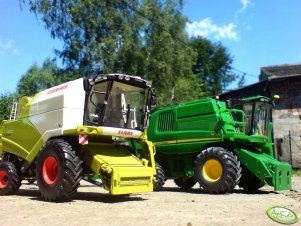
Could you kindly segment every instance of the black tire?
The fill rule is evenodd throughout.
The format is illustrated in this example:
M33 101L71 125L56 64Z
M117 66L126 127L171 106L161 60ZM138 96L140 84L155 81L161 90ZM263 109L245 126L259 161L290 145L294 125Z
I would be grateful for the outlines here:
M242 175L242 176L239 182L238 186L244 189L244 191L252 193L252 192L256 192L259 189L264 186L264 183L254 175L247 169L244 167L243 166Z
M232 152L230 152L223 148L219 147L212 147L204 150L198 155L195 161L195 166L194 170L196 179L200 185L201 188L206 192L219 194L220 193L224 193L231 192L239 182L241 175L241 171L240 162L238 161L236 156L234 156Z
M160 164L156 163L156 174L154 180L155 178L154 183L154 191L158 191L162 190L163 187L165 183L165 176L164 171Z
M21 184L19 181L19 176L16 168L14 164L10 162L1 162L0 165L0 194L1 196L6 195L12 195L16 193L21 185Z
M180 188L184 190L187 190L192 188L197 182L195 178L194 177L190 177L184 176L183 177L179 177L175 179L174 180L175 184Z
M4 162L8 162L12 163L15 167L18 177L18 183L19 183L18 185L20 188L22 180L23 178L22 179L21 165L22 165L20 161L19 160L18 156L12 154L7 152L4 152L2 156L2 161Z
M53 201L57 202L70 200L76 192L82 178L82 162L72 149L72 148L66 141L59 139L55 139L46 142L43 147L37 159L36 168L36 174L37 184L42 198L47 201Z

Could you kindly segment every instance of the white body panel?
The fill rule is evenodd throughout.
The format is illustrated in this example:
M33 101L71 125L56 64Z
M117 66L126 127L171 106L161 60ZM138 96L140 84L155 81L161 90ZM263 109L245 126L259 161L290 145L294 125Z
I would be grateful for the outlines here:
M140 131L127 129L119 128L106 127L102 127L103 131L103 135L121 136L125 137L136 138L142 138L140 137L144 134Z
M44 140L48 140L49 136L60 135L62 134L63 130L75 128L79 125L83 124L85 93L83 87L83 79L81 78L46 90L38 94L33 100L31 104L30 113L29 119L35 126L43 137Z

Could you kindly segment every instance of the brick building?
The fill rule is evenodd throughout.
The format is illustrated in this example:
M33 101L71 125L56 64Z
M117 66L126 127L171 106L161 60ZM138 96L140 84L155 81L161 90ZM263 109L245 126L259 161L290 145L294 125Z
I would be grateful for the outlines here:
M280 160L292 163L293 168L301 168L301 63L297 64L290 64L262 67L259 77L259 82L242 88L225 93L220 95L220 99L251 97L249 96L261 95L271 97L278 94L280 98L277 102L275 107L272 112L273 130L273 134L275 146L275 155Z

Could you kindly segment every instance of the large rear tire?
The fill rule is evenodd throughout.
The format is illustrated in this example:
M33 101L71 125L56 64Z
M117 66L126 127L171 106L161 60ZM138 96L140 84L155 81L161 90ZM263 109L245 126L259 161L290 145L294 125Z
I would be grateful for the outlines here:
M175 179L174 180L175 184L180 188L184 190L187 190L192 188L197 182L195 178L193 177L181 176L183 177L179 177Z
M79 187L82 176L82 162L72 149L70 145L63 140L59 139L54 139L46 142L41 151L37 159L36 176L37 180L37 184L39 188L42 198L47 201L66 201L71 199L73 195L77 192L77 188Z
M241 176L241 171L240 162L238 161L236 156L234 156L232 152L230 152L223 148L219 147L212 147L204 150L198 155L195 161L195 175L196 179L200 185L203 190L210 193L224 193L231 192L235 187L238 183Z
M18 191L21 184L19 181L19 178L17 170L14 164L10 162L1 162L0 165L0 194L1 196L6 195L12 195L16 193Z

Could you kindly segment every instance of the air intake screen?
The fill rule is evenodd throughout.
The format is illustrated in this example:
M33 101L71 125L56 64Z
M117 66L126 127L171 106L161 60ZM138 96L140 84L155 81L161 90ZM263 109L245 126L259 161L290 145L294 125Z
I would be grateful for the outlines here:
M173 112L174 111L169 111L161 113L159 117L158 130L160 132L173 131L174 129L174 124L175 116Z

